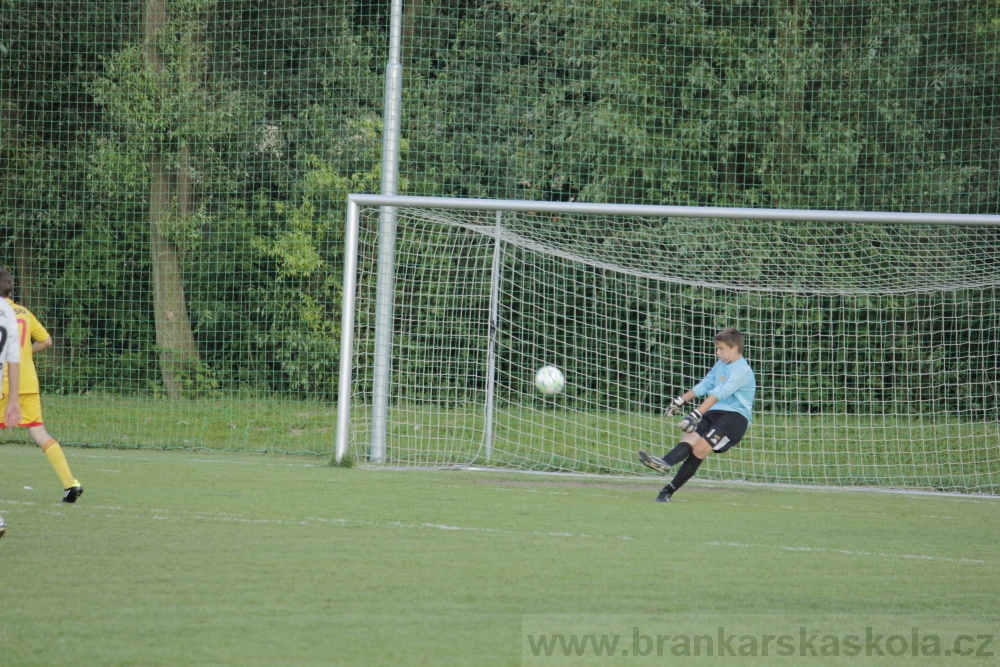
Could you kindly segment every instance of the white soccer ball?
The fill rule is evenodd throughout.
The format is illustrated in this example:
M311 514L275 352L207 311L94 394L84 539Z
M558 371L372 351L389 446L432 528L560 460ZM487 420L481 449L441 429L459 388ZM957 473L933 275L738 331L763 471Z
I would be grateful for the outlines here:
M542 367L536 372L535 381L536 388L543 394L551 396L556 395L563 391L565 384L565 377L558 367L547 365Z

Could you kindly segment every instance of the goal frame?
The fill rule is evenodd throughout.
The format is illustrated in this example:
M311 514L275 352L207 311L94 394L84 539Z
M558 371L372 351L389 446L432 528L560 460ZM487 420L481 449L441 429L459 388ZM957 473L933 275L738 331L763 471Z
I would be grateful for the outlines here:
M361 208L379 206L376 309L371 434L369 444L369 462L384 462L391 362L395 258L396 208L405 207L487 211L496 213L497 221L495 239L499 245L503 212L522 212L647 217L652 218L675 217L702 219L729 219L840 223L979 226L1000 227L1000 215L908 212L877 212L855 211L615 204L387 195L352 193L347 196L340 356L335 454L337 464L345 458L350 442L350 419L353 373L354 330ZM490 400L488 397L485 441L489 453ZM496 318L495 300L491 299L491 317ZM487 377L488 396L493 382Z

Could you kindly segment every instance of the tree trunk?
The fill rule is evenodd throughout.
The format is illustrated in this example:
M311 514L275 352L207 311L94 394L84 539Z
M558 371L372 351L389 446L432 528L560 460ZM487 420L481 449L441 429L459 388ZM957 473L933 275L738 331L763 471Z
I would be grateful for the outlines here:
M23 230L15 232L12 242L12 266L7 267L14 275L16 287L15 292L18 296L18 301L37 314L44 310L44 290L41 285L39 251L27 237Z
M403 67L407 70L411 69L415 57L417 40L416 37L416 26L419 19L422 8L423 0L408 0L404 4L404 11L402 29L401 60Z
M151 283L155 330L164 389L169 398L180 398L185 396L184 377L192 375L199 365L199 357L186 307L180 256L175 246L163 233L163 226L171 218L173 202L178 199L179 213L189 211L192 194L187 171L177 179L171 177L168 158L157 147L149 157L151 181L149 211L151 266ZM144 27L148 63L155 76L162 76L165 68L165 59L157 40L167 21L166 0L147 0Z

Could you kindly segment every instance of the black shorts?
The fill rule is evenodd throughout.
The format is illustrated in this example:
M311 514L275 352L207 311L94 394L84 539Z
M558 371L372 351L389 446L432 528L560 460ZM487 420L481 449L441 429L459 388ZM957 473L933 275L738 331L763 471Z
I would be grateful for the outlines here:
M717 410L709 410L698 425L695 432L709 442L714 452L721 453L726 451L741 441L749 425L748 420L742 415L736 412Z

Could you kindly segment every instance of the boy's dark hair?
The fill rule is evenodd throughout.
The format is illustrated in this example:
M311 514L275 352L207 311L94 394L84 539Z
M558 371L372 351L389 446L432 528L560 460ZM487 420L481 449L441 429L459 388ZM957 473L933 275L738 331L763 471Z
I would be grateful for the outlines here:
M0 267L0 297L7 298L13 293L14 281L12 274L7 269Z
M744 335L735 328L730 327L722 330L715 334L713 341L723 343L728 346L737 348L742 355L744 348Z

